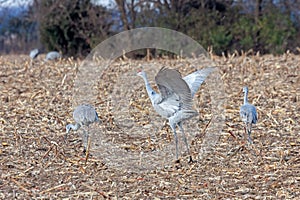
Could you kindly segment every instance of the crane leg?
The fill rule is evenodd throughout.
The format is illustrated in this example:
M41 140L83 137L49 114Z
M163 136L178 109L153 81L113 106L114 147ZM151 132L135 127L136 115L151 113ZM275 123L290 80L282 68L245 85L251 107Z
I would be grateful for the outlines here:
M243 139L246 140L246 136L248 139L249 142L248 128L248 124L246 123L245 122L244 131Z
M87 130L84 128L83 143L84 148L83 153L86 153L88 141L89 135L88 130Z
M176 124L170 123L170 126L173 131L175 142L176 156L176 161L178 161L178 139L176 131Z
M189 156L189 162L193 162L190 152L190 151L187 139L185 135L185 133L182 125L184 124L181 122L178 123L180 129L182 133L183 139L186 146L187 151Z
M251 144L253 144L253 142L250 135L251 135L252 128L251 123L247 129L248 138L248 142Z

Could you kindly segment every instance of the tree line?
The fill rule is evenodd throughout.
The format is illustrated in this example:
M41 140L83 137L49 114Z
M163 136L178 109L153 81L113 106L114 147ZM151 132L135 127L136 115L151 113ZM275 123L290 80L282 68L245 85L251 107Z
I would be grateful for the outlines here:
M0 53L27 53L31 49L37 47L45 51L52 50L60 51L64 55L78 57L86 56L95 46L105 39L121 31L141 27L152 26L168 28L184 33L196 40L205 48L211 47L214 53L219 54L237 51L247 51L251 50L254 52L279 54L289 50L295 52L300 43L300 4L295 0L196 0L115 0L113 6L107 7L97 4L97 0L33 0L32 4L18 16L10 18L4 28L0 28ZM4 19L0 17L0 22Z

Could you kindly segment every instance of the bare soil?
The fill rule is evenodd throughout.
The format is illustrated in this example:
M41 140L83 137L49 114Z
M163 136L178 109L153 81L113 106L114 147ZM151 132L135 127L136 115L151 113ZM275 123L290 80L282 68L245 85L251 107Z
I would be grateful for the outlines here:
M211 87L205 82L195 97L195 109L199 112L199 116L184 125L189 136L189 141L194 162L188 163L182 146L182 157L179 164L174 162L174 152L173 135L168 125L163 126L164 120L155 113L147 96L142 79L134 75L139 66L144 66L154 87L154 76L161 66L176 67L184 76L193 70L185 59L177 59L133 60L121 58L108 67L95 82L93 98L90 103L95 107L101 119L101 123L93 125L91 129L91 155L86 160L79 131L73 132L65 139L65 125L73 122L72 112L78 101L74 87L82 61L67 59L51 62L43 62L41 57L32 63L27 55L0 56L0 83L1 93L0 116L0 199L188 199L297 199L300 195L300 74L300 56L287 53L281 56L265 55L239 55L235 54L224 57L212 56L222 81L224 100L224 119L221 131L212 150L202 158L199 154L208 128L213 117ZM244 85L249 86L249 101L256 106L258 113L258 121L252 132L253 145L249 145L244 137L244 128L239 116L239 110L243 100L241 90ZM198 68L205 67L199 64Z

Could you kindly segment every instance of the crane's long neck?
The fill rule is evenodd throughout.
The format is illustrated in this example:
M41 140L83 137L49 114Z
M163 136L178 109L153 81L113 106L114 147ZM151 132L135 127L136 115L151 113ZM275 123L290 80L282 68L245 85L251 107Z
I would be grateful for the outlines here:
M149 97L151 100L152 103L154 97L156 94L156 93L152 88L147 78L146 74L145 74L141 77L143 77L145 84L146 89Z
M244 93L244 104L247 104L248 102L248 92L246 90Z

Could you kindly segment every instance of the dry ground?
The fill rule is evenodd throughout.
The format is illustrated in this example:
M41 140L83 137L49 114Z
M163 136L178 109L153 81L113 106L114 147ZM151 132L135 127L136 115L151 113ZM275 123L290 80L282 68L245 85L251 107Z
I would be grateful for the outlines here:
M187 129L197 132L189 137L193 156L196 162L188 164L184 157L179 165L173 162L173 137L167 125L162 128L163 120L155 114L145 92L142 80L132 75L139 65L157 66L149 76L153 81L153 74L163 65L176 67L184 74L190 72L185 60L172 60L164 59L147 61L118 60L109 67L95 86L94 90L96 95L92 103L99 113L102 123L96 126L92 139L91 155L86 163L79 134L72 133L64 140L65 125L72 122L72 111L76 103L76 97L73 93L74 83L80 62L69 59L45 63L40 59L31 64L28 56L0 56L0 82L1 93L0 116L0 168L1 172L0 187L0 199L176 199L297 199L300 195L300 156L299 152L300 142L300 55L285 54L280 56L236 55L212 58L218 67L223 82L225 103L224 110L225 119L222 131L212 151L201 159L197 156L205 135L205 129L213 115L211 108L211 98L207 92L209 85L205 83L197 95L195 105L200 115L195 119L197 123L186 125ZM239 108L242 103L242 97L239 92L244 85L249 85L249 101L256 105L259 115L259 121L253 131L254 146L244 142L242 124L239 117ZM163 158L153 155L161 150ZM100 145L100 150L95 149L98 141ZM113 144L114 148L107 150L111 146L105 144ZM135 160L138 154L142 160ZM128 107L122 108L129 101Z

